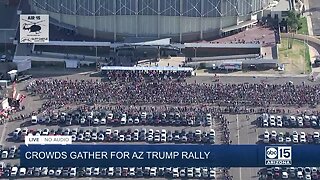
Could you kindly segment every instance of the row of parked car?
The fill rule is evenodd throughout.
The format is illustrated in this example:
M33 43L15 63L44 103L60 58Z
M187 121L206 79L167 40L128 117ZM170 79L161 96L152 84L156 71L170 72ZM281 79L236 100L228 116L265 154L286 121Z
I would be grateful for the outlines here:
M320 134L319 132L315 132L312 134L308 134L304 132L297 133L299 132L295 131L291 132L293 133L287 132L278 132L274 130L273 129L270 133L268 130L266 130L263 135L263 142L266 143L278 143L283 144L281 143L288 144L292 144L290 143L299 144L307 144L305 143L314 144L319 144L320 142Z
M115 126L138 125L144 125L179 126L213 126L213 118L211 114L200 115L196 116L186 114L182 115L179 113L173 113L165 114L167 113L158 114L142 112L140 115L131 115L118 113L96 112L92 111L84 114L79 113L81 112L69 113L57 113L53 115L41 116L31 116L31 124L35 125L36 124L56 125L67 126L75 125L90 126L110 125Z
M49 129L48 128L35 130L31 130L26 127L24 129L16 128L14 132L12 132L12 139L18 141L24 141L25 136L37 136L46 135L44 136L53 135L68 135L72 136L72 141L77 142L143 142L143 141L151 143L210 143L215 143L215 138L216 134L214 129L210 129L209 131L202 131L199 129L192 131L181 130L169 131L165 129L148 129L144 128L138 129L131 129L121 130L108 128L104 131L97 128L87 129L80 128L76 128L70 129L70 128Z
M58 168L38 167L31 167L27 168L23 167L7 165L0 161L0 177L6 178L31 177L46 177L46 176L58 178L85 177L112 177L116 178L129 177L138 177L142 178L153 177L179 178L198 178L213 179L217 179L216 168L199 167L189 168L157 167L111 167L107 168L91 167L75 168L77 167L62 167Z
M9 148L5 148L1 146L0 147L0 151L1 157L0 159L13 159L18 158L19 154L19 149L15 146L13 146Z
M281 167L283 168L277 167L274 167L270 168L263 169L260 171L261 175L262 176L266 176L266 179L274 180L275 179L297 179L312 180L316 180L320 179L320 172L318 168L316 167Z
M265 113L264 113L258 118L259 122L258 124L262 127L280 127L278 128L284 127L288 127L288 128L292 127L309 128L309 127L316 128L320 128L320 119L318 116L310 115L312 116L307 115L295 116L286 116L276 115L272 115Z

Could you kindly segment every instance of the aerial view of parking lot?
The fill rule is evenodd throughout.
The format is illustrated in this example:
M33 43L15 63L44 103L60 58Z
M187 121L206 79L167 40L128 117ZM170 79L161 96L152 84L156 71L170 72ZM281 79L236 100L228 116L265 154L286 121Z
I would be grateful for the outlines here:
M320 55L320 45L318 27L320 3L316 0L128 0L2 0L0 4L1 21L0 30L0 179L58 179L69 178L76 179L196 179L251 180L295 179L320 180L320 160L318 156L320 139Z

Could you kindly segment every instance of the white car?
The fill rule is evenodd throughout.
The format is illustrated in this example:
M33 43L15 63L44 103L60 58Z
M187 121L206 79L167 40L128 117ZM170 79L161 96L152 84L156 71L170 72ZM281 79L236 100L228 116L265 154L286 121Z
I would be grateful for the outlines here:
M101 132L98 136L98 140L100 141L104 141L104 139L105 139L103 134Z
M147 117L147 113L146 112L142 112L141 117L141 119L145 120Z
M298 144L299 142L299 140L297 136L293 136L293 143Z
M17 176L18 170L18 168L19 167L15 166L11 168L10 176L13 177Z
M42 135L47 136L49 135L50 131L48 128L46 128L42 131Z
M109 167L108 170L108 176L110 176L110 177L114 175L114 167Z
M201 130L197 129L195 132L195 136L201 136L202 132L201 134Z
M104 118L103 117L100 121L100 125L106 125L106 119Z
M29 131L27 127L26 127L22 129L22 135L27 135Z
M277 117L276 115L276 120L278 121L282 121L282 116L278 115Z
M126 141L125 140L125 136L124 135L120 135L119 137L119 141L122 142Z
M211 137L215 137L215 130L214 129L210 129L209 136Z
M300 142L302 143L306 143L306 133L305 132L301 132L300 135Z
M311 175L309 174L307 175L305 175L305 180L312 180Z
M287 145L289 143L291 143L291 141L292 141L290 137L286 137L285 142L286 140Z
M129 170L129 176L133 177L134 175L135 177L135 168L134 167L130 167Z
M154 142L160 142L161 140L160 135L158 134L154 136Z
M173 172L172 176L173 174L173 178L179 178L179 169L177 168L173 168L172 174Z
M157 175L157 167L152 167L150 170L150 176L152 177L156 177Z
M300 127L303 127L304 126L303 119L303 118L299 116L297 119L298 123L299 128Z
M49 176L54 176L55 174L55 170L54 169L50 169L48 173Z
M130 125L131 125L135 122L134 121L132 118L128 118L127 124L128 123Z
M201 177L201 169L199 168L195 168L194 171L195 169L194 173L194 177L199 178Z
M210 180L211 179L216 179L216 169L214 168L210 168L209 173Z
M277 127L282 127L283 125L283 124L282 120L277 120Z
M194 177L193 172L193 168L187 168L187 177L189 178L193 178Z
M94 125L99 125L100 120L97 118L95 118L93 122Z
M24 177L26 174L26 168L22 167L19 169L19 175L20 177Z
M91 139L93 140L91 141L97 141L98 140L98 136L97 133L92 133Z
M288 179L289 177L288 172L282 172L282 179Z
M276 126L276 119L274 115L270 115L270 120L269 118L270 126Z
M107 128L105 132L106 137L107 136L110 136L112 134L112 130L109 128Z
M297 174L297 178L299 179L303 179L303 175L302 171L298 171Z
M107 116L107 120L109 121L113 120L113 114L111 113L110 112Z
M277 132L273 130L272 132L271 130L271 138L276 139L277 135Z
M74 167L70 169L70 174L69 172L70 177L76 177L77 173L77 168Z
M269 124L268 120L263 120L263 127L268 127L269 125Z
M125 125L127 123L127 119L125 118L121 118L120 123L121 125Z
M21 128L16 128L14 132L12 133L17 136L21 133Z
M77 135L78 133L78 128L74 128L74 130L73 128L71 134L73 135Z
M93 175L95 176L99 176L100 172L100 168L96 167L95 167L93 171Z
M314 132L313 135L314 140L315 139L319 139L320 135L320 133L318 132Z
M165 136L161 136L161 142L164 143L167 141L167 137Z
M136 124L136 125L140 123L140 122L139 118L135 118L134 120L134 124Z
M154 134L154 130L153 129L149 129L148 134L148 136L152 135L153 137Z

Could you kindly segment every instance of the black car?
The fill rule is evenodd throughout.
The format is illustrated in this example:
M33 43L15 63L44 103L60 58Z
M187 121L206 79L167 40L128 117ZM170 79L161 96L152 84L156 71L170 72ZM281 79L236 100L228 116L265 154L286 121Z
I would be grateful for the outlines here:
M26 175L29 176L33 176L34 172L34 167L29 167L27 170Z
M139 177L143 177L144 174L143 169L142 167L137 167L136 170L136 176Z

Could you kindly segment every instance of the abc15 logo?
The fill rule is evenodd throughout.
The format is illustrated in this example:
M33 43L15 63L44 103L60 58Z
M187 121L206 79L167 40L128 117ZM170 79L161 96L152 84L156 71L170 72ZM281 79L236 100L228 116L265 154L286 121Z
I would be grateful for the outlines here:
M288 146L277 146L279 147L273 146L266 146L265 149L265 157L266 159L275 160L291 160L292 156L292 148Z

